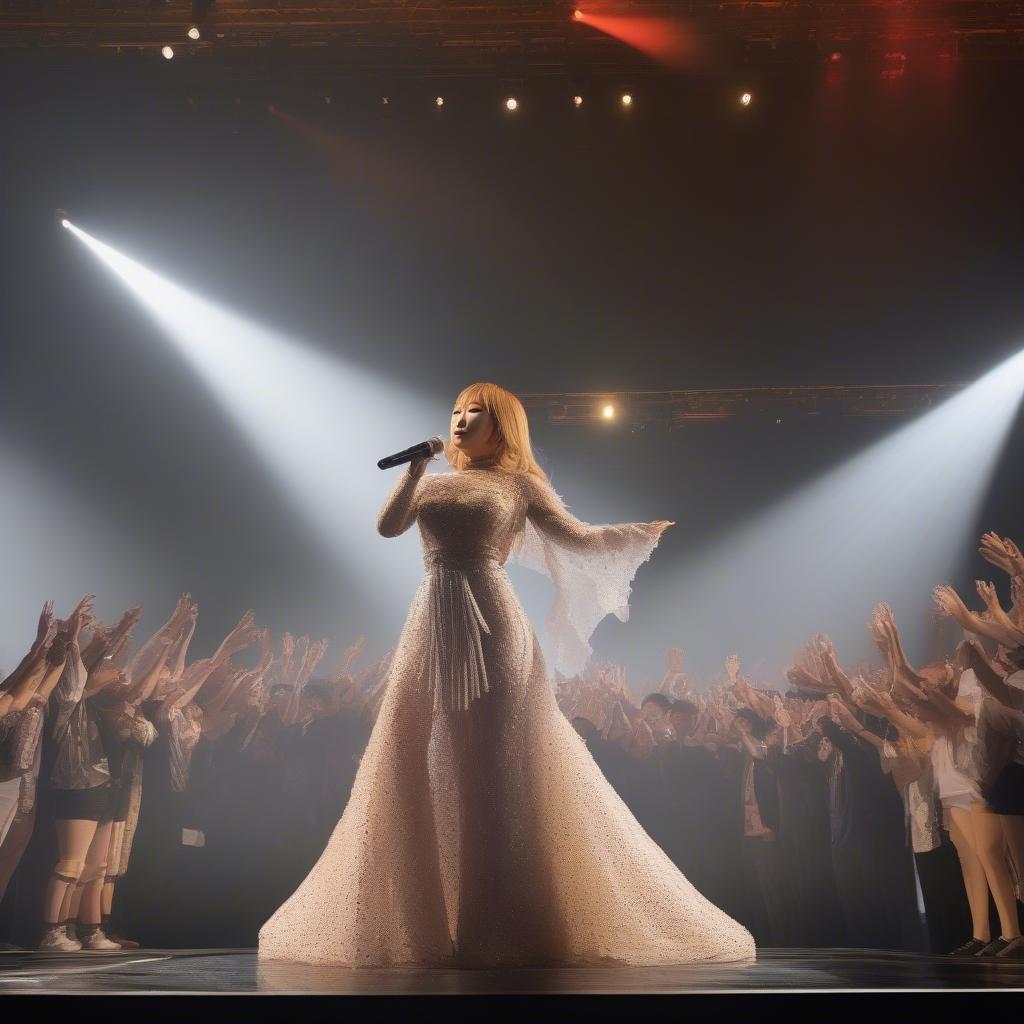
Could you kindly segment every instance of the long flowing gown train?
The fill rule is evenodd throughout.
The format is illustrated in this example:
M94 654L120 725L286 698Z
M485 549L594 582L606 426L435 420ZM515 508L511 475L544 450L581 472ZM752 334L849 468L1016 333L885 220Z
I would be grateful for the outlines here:
M567 675L585 664L593 628L609 612L626 620L631 580L658 544L659 528L647 523L594 526L574 518L547 480L484 463L463 470L426 475L418 480L403 472L379 514L378 530L394 537L418 522L426 570L401 632L377 719L358 769L347 806L319 860L299 887L259 931L260 958L355 967L406 966L648 965L751 960L755 952L751 933L703 897L640 826L556 704L540 645L503 567L509 556L552 577L557 597L547 624L556 666Z

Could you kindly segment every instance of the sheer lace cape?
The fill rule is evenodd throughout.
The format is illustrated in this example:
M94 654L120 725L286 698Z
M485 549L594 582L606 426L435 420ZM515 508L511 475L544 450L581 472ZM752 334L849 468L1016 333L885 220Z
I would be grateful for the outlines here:
M514 540L510 561L549 577L555 588L555 597L544 626L545 645L554 668L567 679L583 671L593 651L589 641L599 623L610 613L623 622L628 621L631 584L640 566L650 559L661 535L647 523L632 523L604 527L605 542L584 547L566 544L555 534L539 529L530 518L525 518L523 528ZM569 507L548 481L541 486L567 516Z

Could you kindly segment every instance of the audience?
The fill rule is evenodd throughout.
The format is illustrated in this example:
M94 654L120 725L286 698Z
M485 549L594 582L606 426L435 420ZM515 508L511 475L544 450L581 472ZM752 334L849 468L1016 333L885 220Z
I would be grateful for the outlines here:
M893 611L881 603L867 625L884 665L844 669L828 636L816 636L801 650L777 686L753 685L735 655L726 659L721 675L702 684L685 671L683 650L669 649L664 678L640 700L628 689L622 667L594 661L582 675L557 682L558 703L628 807L695 886L769 947L852 947L1022 959L1019 904L1024 893L1024 556L1011 540L988 533L979 553L1009 577L1011 608L1004 610L993 583L977 582L982 611L972 611L951 586L935 588L935 609L960 625L964 638L950 656L916 668L906 657ZM165 624L129 657L141 610L130 607L114 625L97 621L89 594L62 621L47 602L29 651L0 686L0 932L6 947L66 951L147 947L254 946L258 928L308 873L341 815L387 682L390 654L361 668L363 637L349 645L335 674L315 677L328 643L285 634L277 645L248 611L208 659L187 660L199 609L185 593Z

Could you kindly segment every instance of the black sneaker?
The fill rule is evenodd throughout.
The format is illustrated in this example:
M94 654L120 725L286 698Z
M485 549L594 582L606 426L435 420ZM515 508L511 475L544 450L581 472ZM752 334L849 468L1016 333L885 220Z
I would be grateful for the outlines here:
M1000 936L986 945L973 955L976 957L994 957L998 955L1016 940L1007 939Z
M988 944L988 940L981 940L973 937L946 955L953 957L958 957L973 956Z
M1024 959L1024 937L1019 937L1012 940L1005 946L1003 950L994 955L1001 959L1007 959L1020 960Z

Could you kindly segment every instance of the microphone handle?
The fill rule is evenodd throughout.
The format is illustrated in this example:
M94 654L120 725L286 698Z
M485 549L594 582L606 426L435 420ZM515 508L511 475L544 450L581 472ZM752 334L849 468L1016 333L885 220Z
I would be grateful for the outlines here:
M439 437L435 437L378 461L378 468L383 470L407 463L419 458L433 457L443 450L444 441Z

